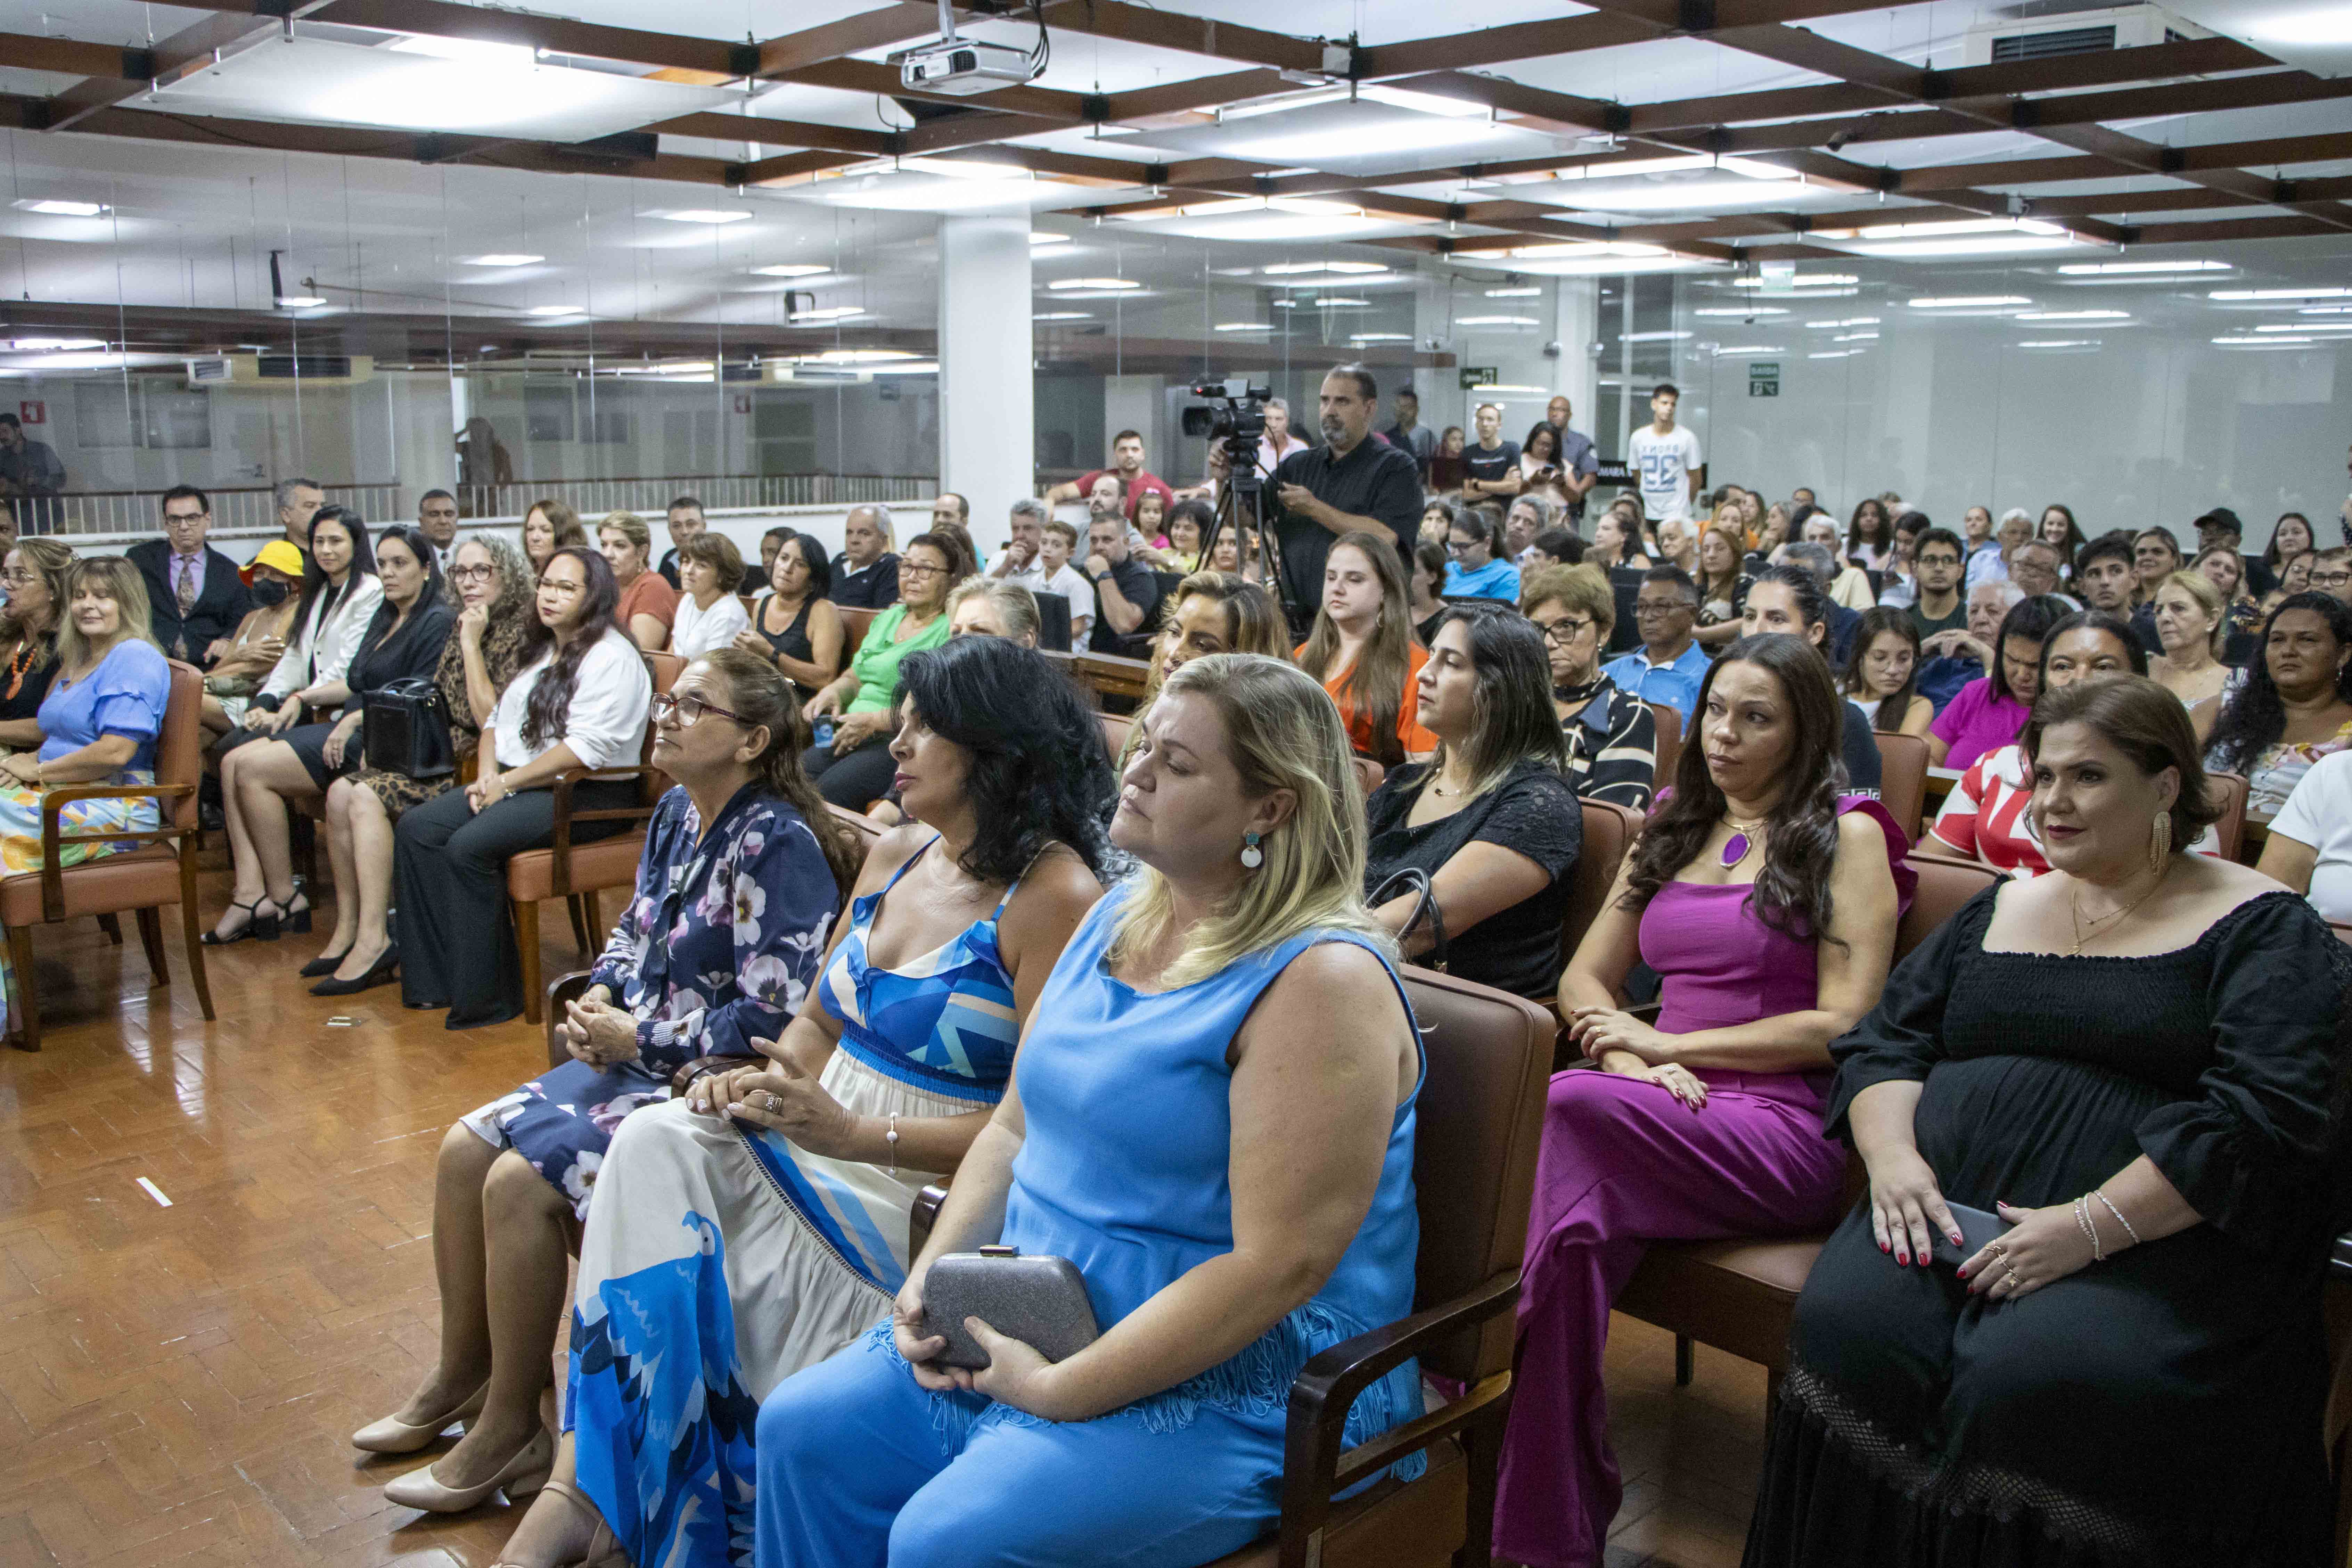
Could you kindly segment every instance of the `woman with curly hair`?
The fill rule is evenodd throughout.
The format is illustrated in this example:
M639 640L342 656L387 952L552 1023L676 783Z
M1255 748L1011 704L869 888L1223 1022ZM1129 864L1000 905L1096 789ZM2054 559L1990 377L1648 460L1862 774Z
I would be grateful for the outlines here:
M421 779L370 764L331 782L326 798L329 846L337 890L335 928L323 951L299 972L335 986L355 988L390 977L376 967L390 948L386 921L392 897L394 826L403 814L456 787L464 761L476 753L482 727L522 663L534 584L525 559L503 539L474 534L455 547L446 591L456 617L456 634L443 642L433 680L447 719L456 767L448 773Z
M786 1376L835 1352L884 1317L907 1275L908 1206L924 1184L957 1169L1007 1088L1017 1040L1065 944L1101 893L1105 816L1114 783L1097 720L1042 656L1000 637L967 637L907 658L893 754L909 821L874 845L817 980L785 1028L730 1047L748 1063L697 1079L685 1098L628 1118L604 1162L581 1245L565 1420L572 1434L548 1490L500 1556L528 1568L602 1559L699 1568L740 1563L753 1523L755 1419L761 1400Z
M1841 794L1842 700L1825 662L1799 637L1772 634L1741 637L1706 675L1672 788L1625 858L1611 896L1560 977L1558 1000L1576 1041L1598 1066L1553 1078L1540 1150L1518 1323L1514 1404L1505 1441L1494 1542L1496 1556L1531 1564L1598 1564L1622 1492L1608 1438L1601 1371L1611 1303L1654 1240L1776 1234L1827 1227L1840 1210L1846 1157L1820 1135L1833 1042L1874 1005L1888 973L1895 931L1913 882L1905 834L1876 801ZM1620 988L1637 958L1662 976L1662 1010L1652 1025L1622 1009Z
M1870 496L1858 503L1851 517L1842 552L1843 562L1870 570L1882 570L1890 565L1894 552L1894 526L1885 501Z
M2283 601L2263 626L2260 657L2245 665L2242 682L2216 703L2202 704L2197 712L2209 771L2242 773L2250 780L2249 814L2275 816L2305 773L2321 757L2352 747L2352 610L2326 592L2308 591Z
M857 850L797 768L798 708L780 672L755 656L727 649L691 663L656 703L655 758L675 781L649 824L634 893L580 997L556 1032L573 1058L462 1119L445 1135L438 1161L433 1234L443 1313L440 1356L403 1408L353 1436L362 1450L399 1454L426 1447L454 1417L467 1418L466 1438L435 1463L393 1479L385 1496L401 1505L450 1513L477 1506L497 1488L527 1492L548 1470L552 1444L538 1417L565 1288L567 1253L616 1128L638 1109L663 1099L678 1067L707 1053L747 1053L753 1040L779 1033L816 977L821 943L856 871Z

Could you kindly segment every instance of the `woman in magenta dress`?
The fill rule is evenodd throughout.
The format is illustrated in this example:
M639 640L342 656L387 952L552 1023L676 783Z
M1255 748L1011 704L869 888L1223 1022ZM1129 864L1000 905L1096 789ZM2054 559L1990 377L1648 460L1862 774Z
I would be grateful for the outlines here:
M1846 1155L1822 1133L1820 1113L1831 1075L1830 1045L1874 1007L1887 975L1895 929L1913 884L1905 834L1877 802L1843 795L1841 697L1819 652L1796 637L1763 634L1734 642L1700 687L1692 744L1560 981L1559 1002L1579 1043L1598 1067L1557 1074L1549 1090L1518 1317L1514 1405L1504 1448L1494 1543L1497 1557L1539 1568L1597 1566L1622 1489L1607 1441L1602 1363L1610 1309L1650 1242L1826 1230L1838 1217ZM1618 988L1637 958L1662 975L1661 1011L1654 1026L1621 1009Z

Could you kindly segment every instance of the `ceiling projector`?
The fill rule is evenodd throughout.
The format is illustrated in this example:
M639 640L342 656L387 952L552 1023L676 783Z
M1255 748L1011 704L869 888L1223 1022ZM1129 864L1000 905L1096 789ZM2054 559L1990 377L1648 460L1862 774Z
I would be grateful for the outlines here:
M985 93L1005 86L1029 83L1045 70L1046 58L1042 22L1040 45L1034 52L962 37L956 33L950 0L940 0L940 38L889 57L900 68L902 88L907 91L964 96Z

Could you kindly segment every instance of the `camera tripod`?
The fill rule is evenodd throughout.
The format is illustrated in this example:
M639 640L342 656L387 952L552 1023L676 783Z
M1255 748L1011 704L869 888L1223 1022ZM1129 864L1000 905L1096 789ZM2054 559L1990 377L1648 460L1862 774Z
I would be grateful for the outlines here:
M1271 523L1264 477L1258 472L1256 445L1252 439L1244 451L1235 451L1235 442L1226 442L1227 473L1217 484L1213 516L1201 546L1200 559L1204 565L1213 560L1216 542L1227 530L1254 529L1257 538L1260 575L1280 605L1293 642L1304 640L1311 630L1317 605L1296 603L1286 576L1281 548ZM1282 515L1278 501L1271 509L1271 516ZM1236 531L1237 542L1246 540L1247 534ZM1237 542L1237 558L1247 563Z

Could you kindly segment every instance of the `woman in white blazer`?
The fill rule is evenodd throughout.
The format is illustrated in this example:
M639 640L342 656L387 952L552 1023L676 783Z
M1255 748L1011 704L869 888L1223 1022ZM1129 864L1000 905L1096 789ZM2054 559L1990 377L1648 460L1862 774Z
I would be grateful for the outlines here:
M225 737L216 749L236 880L230 906L205 941L215 946L254 936L273 941L283 927L307 932L310 928L310 903L293 881L285 795L313 784L307 766L283 745L247 745L277 736L319 713L332 714L351 698L345 678L383 597L365 523L346 507L325 507L310 521L309 555L291 641L248 708L244 727ZM287 768L293 773L281 780L271 776Z

